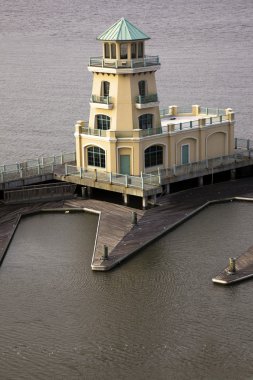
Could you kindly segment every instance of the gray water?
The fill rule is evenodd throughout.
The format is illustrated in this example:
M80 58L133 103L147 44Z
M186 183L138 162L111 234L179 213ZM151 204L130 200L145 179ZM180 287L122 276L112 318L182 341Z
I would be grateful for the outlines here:
M22 220L0 271L0 340L0 379L198 379L250 379L253 373L253 342L252 333L253 323L252 280L233 287L224 287L212 284L211 278L227 265L228 257L237 255L252 245L252 204L231 203L210 207L125 263L120 268L108 273L93 273L90 268L97 219L94 215L71 214L45 214L30 217Z
M227 265L228 257L237 255L252 245L252 206L244 204L231 204L210 208L142 252L111 273L92 273L90 265L96 227L96 217L84 215L64 216L38 216L25 219L19 228L0 271L0 379L11 379L248 379L253 377L253 322L252 281L228 288L214 286L210 279ZM92 77L86 68L89 57L101 54L101 45L94 38L123 15L150 36L147 52L151 55L159 54L162 66L156 75L161 106L197 104L219 108L233 107L237 116L236 136L253 138L252 126L253 78L252 0L206 0L136 1L126 2L47 0L0 0L0 164L14 162L28 158L74 150L74 122L79 119L87 120Z
M253 0L168 0L152 1L134 0L128 2L93 0L18 0L0 0L0 164L9 163L28 158L74 150L74 124L76 120L83 119L88 120L89 100L91 91L92 75L87 71L88 57L101 55L102 50L101 43L95 38L123 15L152 38L147 43L147 53L151 55L159 55L162 66L156 75L158 91L161 106L199 104L204 106L225 108L230 106L235 110L237 117L236 136L253 139L252 125L253 113L252 109L253 99Z

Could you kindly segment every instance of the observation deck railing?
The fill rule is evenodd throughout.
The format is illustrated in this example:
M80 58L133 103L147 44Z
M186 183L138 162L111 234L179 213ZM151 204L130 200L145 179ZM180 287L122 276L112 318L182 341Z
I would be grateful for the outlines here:
M100 56L101 57L91 57L89 62L89 66L93 67L112 68L120 69L127 68L135 68L160 65L159 58L159 56L145 56L144 58L130 59L123 59L117 60L119 59L110 59L104 58Z

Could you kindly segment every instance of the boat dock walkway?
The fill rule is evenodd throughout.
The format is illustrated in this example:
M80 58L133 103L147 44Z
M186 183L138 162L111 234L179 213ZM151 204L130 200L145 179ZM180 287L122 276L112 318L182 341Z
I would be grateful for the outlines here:
M69 210L77 208L92 212L92 210L100 214L96 242L91 265L93 270L104 271L109 270L171 230L184 222L205 207L213 202L224 201L224 197L228 199L235 197L253 198L253 178L247 178L234 181L221 183L187 190L173 194L163 196L157 199L158 206L152 208L146 211L133 209L125 206L92 199L77 199L55 202L41 203L29 205L0 205L0 261L2 261L21 215L36 212L43 209L61 208L64 210ZM137 212L137 225L132 225L132 212ZM104 245L108 246L108 259L103 259L104 253Z
M237 258L236 257L235 264L235 272L230 272L229 267L225 269L218 275L212 279L213 282L219 284L225 285L229 285L243 280L248 279L253 276L253 246L252 246L244 253Z

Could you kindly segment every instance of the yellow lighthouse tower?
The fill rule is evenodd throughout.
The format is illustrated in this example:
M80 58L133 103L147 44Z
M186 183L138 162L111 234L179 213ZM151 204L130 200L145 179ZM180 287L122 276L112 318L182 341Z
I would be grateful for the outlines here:
M93 75L93 83L90 101L90 114L88 123L80 122L76 127L76 141L77 165L85 170L95 170L139 176L145 170L144 156L143 152L147 147L147 141L142 139L146 132L161 129L161 124L155 76L155 72L160 68L159 56L146 56L146 48L145 44L149 37L124 18L122 18L96 38L103 42L103 56L90 58L88 69ZM157 163L163 163L163 152L152 152L158 158Z

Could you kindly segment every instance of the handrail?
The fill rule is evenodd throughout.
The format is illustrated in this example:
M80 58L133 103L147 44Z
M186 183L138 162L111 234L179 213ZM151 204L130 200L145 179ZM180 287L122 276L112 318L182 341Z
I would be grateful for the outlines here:
M135 101L138 104L144 104L152 102L157 102L158 100L158 95L156 94L152 94L143 96L140 95L136 96Z
M112 104L112 100L110 96L103 96L91 95L91 102L96 103L108 104Z
M99 57L91 57L89 62L89 66L113 68L123 69L124 68L135 68L140 67L153 66L160 65L159 58L159 56L146 56L142 58L132 59L108 59L101 56Z

